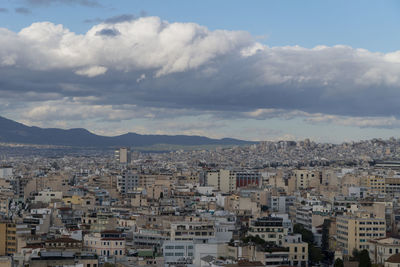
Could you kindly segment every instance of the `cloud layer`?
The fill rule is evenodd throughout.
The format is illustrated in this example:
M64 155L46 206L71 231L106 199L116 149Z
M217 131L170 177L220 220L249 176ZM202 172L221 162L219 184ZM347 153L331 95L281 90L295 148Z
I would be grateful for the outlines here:
M213 31L194 23L169 23L157 17L136 18L123 16L112 21L106 21L94 26L85 34L76 34L63 26L47 22L35 23L17 33L0 27L0 93L9 106L23 99L25 104L20 117L34 121L46 118L47 113L56 118L65 117L70 106L70 119L93 117L106 118L110 113L114 120L125 120L135 117L149 118L202 115L207 114L216 118L283 119L302 118L310 124L332 123L362 127L398 128L400 112L400 51L389 53L377 53L342 45L330 47L318 46L311 49L296 46L280 47L270 47L259 42L247 32L218 30ZM97 1L54 1L84 4L91 4ZM53 1L28 1L37 5L46 5L54 2ZM76 99L85 99L84 103Z

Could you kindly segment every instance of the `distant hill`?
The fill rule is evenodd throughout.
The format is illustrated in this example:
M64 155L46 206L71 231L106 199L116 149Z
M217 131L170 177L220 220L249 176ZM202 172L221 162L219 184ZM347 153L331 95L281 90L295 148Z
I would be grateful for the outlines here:
M213 139L201 136L175 135L144 135L133 133L129 133L112 137L102 136L94 134L85 129L79 128L66 130L55 128L41 128L33 126L31 127L0 116L0 142L5 143L35 144L40 145L76 146L87 147L112 147L121 146L140 147L153 146L159 144L187 146L220 145L242 145L256 143L252 142L229 138L217 139Z

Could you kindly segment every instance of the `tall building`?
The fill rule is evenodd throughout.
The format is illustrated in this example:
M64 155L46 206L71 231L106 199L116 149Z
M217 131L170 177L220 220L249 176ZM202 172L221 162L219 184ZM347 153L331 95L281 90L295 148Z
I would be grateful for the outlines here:
M355 249L359 250L368 249L368 240L373 239L384 238L386 234L386 225L385 218L374 217L374 216L368 213L359 213L348 215L338 216L336 221L337 223L337 245L342 251L344 255L352 255L353 250Z
M9 221L2 221L4 222L0 222L0 256L4 256L11 255L17 252L16 237L16 224Z
M131 156L130 149L126 147L124 147L117 149L115 152L115 158L118 163L123 164L127 164L131 162Z

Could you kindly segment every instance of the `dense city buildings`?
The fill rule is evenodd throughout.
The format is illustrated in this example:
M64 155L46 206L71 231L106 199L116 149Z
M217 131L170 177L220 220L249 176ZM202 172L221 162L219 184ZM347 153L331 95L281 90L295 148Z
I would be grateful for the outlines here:
M372 263L392 266L400 255L400 204L400 171L397 159L400 158L400 140L374 140L336 145L315 143L311 141L289 142L264 142L249 146L221 147L205 150L182 150L159 153L147 153L128 148L117 149L118 158L112 150L88 155L63 154L56 157L21 153L8 155L8 150L2 151L0 174L0 266L139 266L310 266L331 265L337 258L347 263L355 262L361 253L367 253Z

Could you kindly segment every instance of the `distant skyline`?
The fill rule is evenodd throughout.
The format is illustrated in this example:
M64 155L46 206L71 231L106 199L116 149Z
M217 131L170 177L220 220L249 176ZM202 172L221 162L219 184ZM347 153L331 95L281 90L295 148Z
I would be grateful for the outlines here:
M400 24L400 3L396 1L168 1L103 0L9 0L0 2L0 115L30 125L45 127L84 128L101 135L117 135L129 132L145 134L179 134L200 135L216 138L229 137L250 140L297 140L309 138L318 142L336 142L380 138L399 137L400 119L400 38L398 31Z

